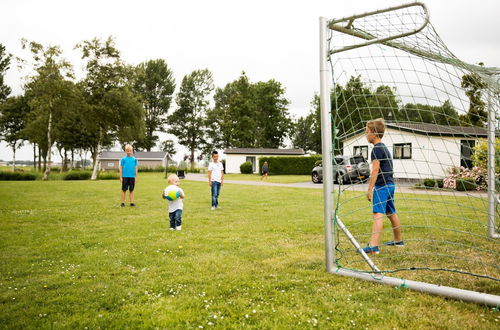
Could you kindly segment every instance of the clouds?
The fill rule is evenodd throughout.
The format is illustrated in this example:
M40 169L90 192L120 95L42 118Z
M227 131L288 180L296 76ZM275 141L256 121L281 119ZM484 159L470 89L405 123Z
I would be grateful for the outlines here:
M375 2L370 0L350 1L317 0L312 1L270 0L239 1L235 0L191 0L175 1L147 0L143 1L115 0L101 1L97 0L77 1L49 0L3 0L1 6L3 15L0 22L1 42L15 55L21 54L19 39L25 38L46 44L59 45L63 48L65 57L73 63L78 77L82 64L79 52L73 50L74 45L82 40L113 35L125 61L134 65L149 59L164 58L173 70L178 86L183 76L196 69L207 68L213 72L215 84L221 87L238 77L243 70L252 81L265 81L273 78L281 82L286 89L286 96L291 101L290 110L296 117L308 113L313 95L319 90L318 19L321 15L329 18L340 17L401 4L401 0L380 0ZM484 0L477 2L459 0L453 2L427 1L432 23L452 52L465 61L474 63L482 61L491 66L500 66L500 29L497 24L497 17L500 12L500 2L493 0ZM21 92L21 74L12 68L5 79L17 94ZM8 154L0 150L0 158L9 158Z

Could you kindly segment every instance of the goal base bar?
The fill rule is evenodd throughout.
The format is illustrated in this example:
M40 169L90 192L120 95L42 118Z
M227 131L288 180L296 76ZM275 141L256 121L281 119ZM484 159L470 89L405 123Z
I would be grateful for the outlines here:
M421 292L453 299L496 307L500 306L500 296L483 293L444 286L437 285L421 282L385 276L378 274L372 274L361 272L357 272L341 268L335 268L328 272L330 273L348 277L356 278L378 283L389 285L395 287L402 287Z

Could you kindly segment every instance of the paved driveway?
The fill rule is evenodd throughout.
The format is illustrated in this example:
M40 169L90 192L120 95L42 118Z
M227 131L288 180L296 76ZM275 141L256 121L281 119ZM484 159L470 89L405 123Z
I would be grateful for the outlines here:
M487 193L483 192L469 191L470 192L447 191L440 191L420 189L414 188L414 184L408 183L400 183L396 185L396 193L407 193L431 195L452 196L458 196L482 198L488 198ZM285 183L272 183L259 181L224 180L224 183L246 185L268 186L277 187L300 188L319 189L323 189L323 184L315 184L311 181L306 182L283 184ZM346 191L367 191L368 187L367 183L360 184L345 185L341 188ZM185 179L192 181L202 181L207 182L208 179L206 174L187 173ZM335 184L334 187L335 191L339 189L339 185Z

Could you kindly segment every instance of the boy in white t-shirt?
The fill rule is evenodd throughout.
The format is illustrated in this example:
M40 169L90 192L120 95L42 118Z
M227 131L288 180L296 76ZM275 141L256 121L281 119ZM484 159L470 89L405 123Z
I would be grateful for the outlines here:
M211 188L212 200L212 205L211 210L216 210L218 207L218 199L223 181L224 174L223 170L224 170L223 164L218 160L219 156L217 151L212 151L212 157L213 161L209 163L208 170L208 183Z
M176 230L180 231L182 228L182 218L183 204L183 200L185 196L184 191L179 187L180 181L178 175L172 174L166 179L169 185L162 193L162 197L166 200L166 196L165 192L175 188L179 188L180 195L177 199L172 201L168 199L168 209L170 221L170 230Z

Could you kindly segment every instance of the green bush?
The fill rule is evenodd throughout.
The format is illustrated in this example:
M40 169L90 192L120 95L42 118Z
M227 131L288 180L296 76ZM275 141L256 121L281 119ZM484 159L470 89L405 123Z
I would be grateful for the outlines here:
M243 174L252 174L253 172L253 166L251 162L245 162L240 165L240 172Z
M138 171L139 172L163 172L165 171L165 167L163 166L156 166L152 167L144 166L139 166Z
M31 181L36 180L37 176L35 173L15 172L0 171L0 181Z
M110 172L106 171L104 172L100 172L98 175L98 180L118 180L120 177L119 173L118 173L114 171Z
M444 187L444 183L443 179L440 179L436 180L436 181L438 188L442 188Z
M63 180L86 180L90 179L91 175L91 172L87 171L71 171L64 175Z
M288 174L289 175L310 175L312 170L316 163L322 159L321 155L311 155L313 156L297 157L290 156L282 157L263 157L259 158L259 172L260 172L265 161L269 162L268 163L269 169L269 174L272 175Z
M427 188L431 188L435 187L436 183L437 182L433 179L427 178L423 181L424 186L429 187Z
M475 182L474 178L466 177L464 178L458 178L456 181L456 190L460 191L475 190L476 190L477 186L476 182Z

